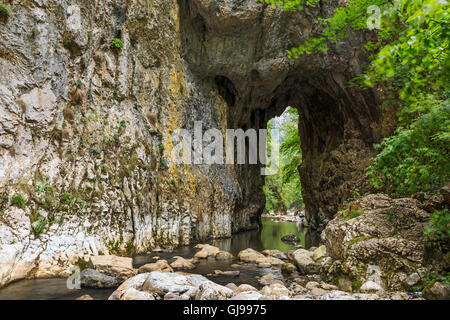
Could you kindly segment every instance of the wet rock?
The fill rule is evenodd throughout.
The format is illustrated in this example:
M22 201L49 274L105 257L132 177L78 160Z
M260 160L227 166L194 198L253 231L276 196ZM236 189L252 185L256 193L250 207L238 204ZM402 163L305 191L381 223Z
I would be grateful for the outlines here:
M113 254L108 256L94 256L90 257L89 262L90 268L95 270L103 274L122 279L128 279L136 274L134 268L133 270L132 258L114 256Z
M264 258L259 258L255 261L259 268L260 267L272 267L270 266L278 267L282 266L284 263L283 261L277 258L271 257L262 257Z
M192 260L188 260L177 256L178 257L174 257L175 261L170 264L170 266L174 269L191 269L195 268L195 266L193 262L192 264ZM154 271L156 271L155 269Z
M280 239L284 242L291 243L299 243L300 241L300 239L294 234L289 234L284 236Z
M294 265L290 263L283 263L281 267L281 270L283 274L285 274L289 275L294 273L297 272L297 267Z
M424 290L424 298L428 300L450 300L450 285L444 284L439 282L435 282L434 284Z
M240 271L228 271L214 270L214 275L228 276L231 277L238 277L240 275Z
M239 252L238 257L241 261L246 262L255 262L259 259L264 259L265 257L264 255L260 253L253 249L249 248Z
M286 260L288 259L287 254L278 250L266 250L262 251L262 254L282 260Z
M171 266L170 266L166 260L158 260L157 262L153 263L146 264L142 266L138 269L138 273L148 273L153 271L168 272L172 272L174 271Z
M103 274L93 269L86 269L81 272L80 277L82 287L91 288L114 288L119 286L123 281L121 279Z
M233 260L234 258L234 257L231 253L224 251L219 251L215 256L216 260L222 261Z
M197 252L194 256L196 258L201 259L214 258L219 251L220 251L218 247L212 246L208 244L203 244L205 245L198 245L194 248L200 248L201 250Z
M271 266L271 264L266 262L261 262L257 264L257 267L260 268L270 268Z

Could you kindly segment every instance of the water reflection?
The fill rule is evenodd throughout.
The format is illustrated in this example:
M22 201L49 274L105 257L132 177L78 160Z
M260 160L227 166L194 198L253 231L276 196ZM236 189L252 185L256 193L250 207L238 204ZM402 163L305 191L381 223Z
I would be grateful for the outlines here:
M282 242L281 237L292 233L297 235L301 240L301 245L305 247L305 235L298 230L296 223L290 222L277 222L267 218L262 218L263 226L262 230L249 231L233 235L230 239L213 240L209 242L211 244L236 255L242 250L250 248L260 251L267 249L277 249L284 252L295 249L295 245ZM71 290L67 289L66 284L66 279L37 279L35 280L25 280L14 283L0 290L0 300L7 299L31 299L35 300L46 299L52 300L65 299L71 300L86 294L91 295L94 299L98 299L102 300L107 299L113 290L111 289L93 289ZM258 268L254 265L248 265L239 269L242 272L238 278L232 278L224 276L214 276L209 278L218 283L224 285L230 282L237 284L247 283L260 288L257 278L269 272L281 277L278 270L273 270L270 268ZM188 246L175 249L173 252L161 252L138 256L134 257L134 266L138 267L144 264L155 261L152 258L157 255L161 258L169 260L169 263L173 261L173 257L178 255L187 258L192 258L196 252L193 246ZM188 272L206 275L214 272L216 269L225 271L230 270L236 270L231 265L237 261L227 261L203 260L193 269Z
M305 246L305 235L299 231L296 224L292 222L278 222L268 218L262 218L263 226L262 230L257 230L236 234L231 238L227 239L213 240L209 242L211 244L236 255L239 251L250 248L260 251L267 249L276 249L284 252L295 249L295 245L286 243L280 240L282 237L288 234L294 234L301 239L300 245Z
M88 294L97 300L106 300L112 293L115 289L90 289L72 290L68 289L66 283L67 279L60 279L40 279L24 280L13 283L0 290L0 300L73 300L81 296Z

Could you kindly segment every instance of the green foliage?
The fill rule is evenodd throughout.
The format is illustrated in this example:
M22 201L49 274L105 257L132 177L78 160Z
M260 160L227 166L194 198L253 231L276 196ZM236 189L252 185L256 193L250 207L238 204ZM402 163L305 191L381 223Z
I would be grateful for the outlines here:
M41 215L40 214L36 214L38 215L31 221L31 230L35 238L39 238L40 234L44 232L47 224L47 219Z
M302 159L300 144L300 138L298 132L298 114L296 109L292 108L288 108L284 116L287 120L282 126L278 128L281 132L283 137L280 146L280 169L277 174L270 176L266 176L265 181L265 185L263 188L266 198L266 212L272 211L284 213L287 209L304 207L301 192L301 185L298 171L298 167L301 163ZM269 133L268 136L268 141L271 141L270 129L274 129L274 124L272 120L268 124ZM269 144L267 148L268 160L270 157L272 146Z
M11 200L11 204L12 206L16 206L18 208L22 208L22 210L25 206L27 201L24 199L22 195L14 195Z
M127 256L131 256L135 254L136 252L137 251L135 246L134 245L133 240L129 240L125 245L126 254Z
M89 268L89 262L88 262L83 258L81 257L80 256L75 264L75 266L79 267L80 271L82 271Z
M436 282L440 282L444 284L450 285L450 273L443 274L439 274L435 272L428 272L430 273L426 273L424 277L424 283L425 287L429 287L435 283Z
M432 242L445 242L450 240L450 214L448 208L440 211L435 211L432 215L428 226L426 229L425 234L428 240Z
M314 7L320 0L271 0L260 0L260 2L265 2L269 4L274 8L282 8L285 10L289 11L298 10L302 10L306 4L307 5Z
M400 126L395 135L376 146L381 152L368 171L369 181L376 189L397 195L413 194L418 191L431 192L449 180L450 165L448 160L450 132L449 109L450 60L448 56L450 37L450 25L449 4L447 0L349 0L347 4L337 8L331 17L319 20L324 26L320 36L308 39L300 46L287 52L291 58L297 58L304 54L312 54L319 50L326 51L330 46L347 37L351 31L376 29L377 41L366 43L365 48L372 54L368 65L363 74L357 76L350 85L358 85L365 88L380 84L392 99L387 102L397 107ZM300 1L288 0L283 2L286 9L293 9ZM378 11L381 15L378 23L373 23L374 13ZM281 1L265 1L274 5Z
M450 170L450 160L449 156L450 150L450 103L448 99L446 102L436 101L430 111L424 114L407 127L400 127L395 136L386 139L377 146L381 151L368 171L369 182L377 189L386 191L393 194L400 195L412 194L420 191L425 192L430 192L440 187L449 180Z
M35 191L37 195L40 195L46 193L49 189L50 188L49 181L48 179L43 179L45 180L41 180L37 181L35 188Z
M0 16L8 17L11 16L12 12L12 11L7 5L1 4L0 5Z
M117 49L122 50L124 48L124 44L121 40L117 38L113 38L111 42L110 43L110 48L113 49Z

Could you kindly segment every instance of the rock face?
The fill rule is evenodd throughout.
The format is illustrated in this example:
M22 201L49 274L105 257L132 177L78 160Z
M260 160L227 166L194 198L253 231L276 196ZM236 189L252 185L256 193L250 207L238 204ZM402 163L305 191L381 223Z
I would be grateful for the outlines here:
M393 290L408 289L419 282L420 275L411 276L415 271L422 275L425 271L424 266L427 261L424 233L424 229L429 219L429 213L421 209L417 201L409 198L393 200L382 194L368 196L351 204L349 208L341 211L337 217L328 224L322 235L326 248L327 253L331 258L323 263L325 272L329 280L334 279L335 282L350 280L353 284L353 288L357 289L368 280L382 287ZM405 286L408 282L412 284Z
M122 281L118 278L109 276L92 269L85 269L80 273L81 279L81 286L88 288L115 288L119 286Z
M322 27L314 22L318 16L330 14L335 3L327 2L300 12L284 12L257 1L204 0L102 1L33 0L11 4L12 18L0 22L0 212L0 285L29 276L67 275L75 262L93 255L123 252L145 252L152 247L187 245L194 241L230 236L234 232L258 228L264 204L263 183L259 165L177 165L172 156L174 131L179 128L192 129L195 121L201 121L204 129L265 128L268 120L289 105L300 107L299 125L304 159L300 169L309 226L320 231L358 182L373 153L371 146L392 131L392 121L375 107L379 103L375 92L346 88L346 82L359 72L367 54L362 47L369 35L355 35L327 52L295 60L288 59L285 50L297 45ZM124 44L116 49L109 44L116 37ZM12 198L17 196L23 200L13 204Z
M435 283L425 290L424 295L426 299L431 300L450 300L450 285L441 283L439 282L435 282Z

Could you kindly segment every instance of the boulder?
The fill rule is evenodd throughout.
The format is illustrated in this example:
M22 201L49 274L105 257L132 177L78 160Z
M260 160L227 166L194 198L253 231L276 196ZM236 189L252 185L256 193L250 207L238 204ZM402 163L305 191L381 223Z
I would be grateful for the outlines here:
M258 281L261 285L270 285L274 283L284 284L283 283L283 282L272 273L270 273L261 277Z
M290 293L290 292L283 284L277 283L273 283L273 284L263 287L260 291L261 294L271 299L278 299L282 297L289 297Z
M266 256L268 256L283 260L287 260L288 259L287 254L278 250L265 250L261 252Z
M285 274L289 275L294 273L297 272L297 267L294 265L290 263L283 263L281 267L281 271L284 275Z
M148 278L148 274L139 274L122 283L111 295L108 299L109 300L121 300L121 299L123 295L128 289L133 288L139 291L141 291L144 283L147 279Z
M218 247L212 246L208 244L203 244L205 245L197 245L195 248L199 249L200 248L201 250L197 252L194 256L196 258L201 259L214 258L219 251L220 251Z
M319 287L320 284L318 282L314 281L311 281L307 283L305 287L306 289L311 290L315 288Z
M133 268L133 263L132 258L124 257L120 257L112 255L94 256L90 257L89 262L89 267L103 274L122 279L123 280L127 279L135 275L135 271Z
M361 286L360 291L364 293L376 293L384 290L381 285L373 281L367 281Z
M166 272L173 272L173 270L166 260L158 260L157 262L153 263L146 264L142 266L138 269L138 273L147 273L155 271Z
M424 290L424 295L425 299L430 300L450 300L450 285L441 283L439 282L435 282L434 284Z
M277 258L271 257L262 257L264 258L259 258L255 261L258 266L263 265L265 266L263 267L269 267L273 266L278 267L282 266L284 263L285 262Z
M198 293L195 299L198 300L225 300L232 297L233 295L233 290L230 289L224 286L222 286L211 281L206 281L202 283L198 289Z
M321 275L326 282L336 282L339 278L344 277L351 279L354 287L369 280L376 282L387 290L396 291L409 290L410 286L405 283L406 275L412 273L424 267L425 259L425 244L424 231L429 221L430 214L421 208L418 201L412 198L392 199L382 194L372 194L350 204L348 208L339 212L333 220L328 223L322 234L322 240L325 244L327 255L332 258L330 262L323 266ZM375 264L379 269L380 284L378 280L369 279L368 267Z
M123 294L120 299L121 300L155 300L154 296L151 294L147 292L137 290L134 288L128 288Z
M81 286L87 288L115 288L119 286L123 281L118 278L109 276L99 272L93 269L85 269L80 273Z
M234 294L237 295L243 292L254 291L259 291L256 288L250 285L246 284L242 284L234 290Z
M322 296L326 294L328 292L324 290L324 289L316 287L316 288L311 289L310 294L316 296Z
M284 242L293 243L299 243L301 240L294 234L289 234L284 236L280 239Z
M307 275L308 274L316 274L320 272L320 269L321 265L313 260L313 253L307 250L303 249L299 249L295 251L294 251L292 255L293 255L293 261L294 263L298 268L301 274Z
M264 258L266 257L262 254L253 249L249 248L239 252L238 257L241 261L246 262L255 262L259 259Z
M219 251L215 256L216 260L222 261L233 260L234 258L234 257L231 253L224 251Z
M191 269L195 268L195 266L192 259L185 259L181 257L174 257L176 260L170 264L170 268L171 267L174 269Z
M320 246L320 247L314 250L313 252L312 259L317 262L319 262L324 258L326 257L326 246Z

